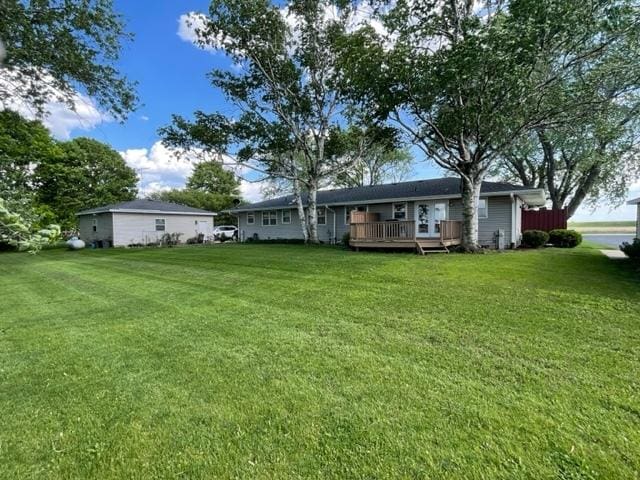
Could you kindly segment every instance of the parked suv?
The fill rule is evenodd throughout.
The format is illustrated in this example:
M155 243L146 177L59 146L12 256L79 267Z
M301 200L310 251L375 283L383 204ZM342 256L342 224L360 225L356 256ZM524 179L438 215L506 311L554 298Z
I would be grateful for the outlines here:
M232 225L222 225L214 227L213 231L214 239L216 240L223 241L231 239L237 239L238 233L238 228Z

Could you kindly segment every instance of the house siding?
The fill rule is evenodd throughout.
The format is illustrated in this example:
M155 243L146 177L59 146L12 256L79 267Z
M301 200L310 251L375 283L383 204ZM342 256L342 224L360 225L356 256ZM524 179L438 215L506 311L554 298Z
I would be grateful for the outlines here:
M513 200L508 196L498 196L494 197L480 197L488 200L488 214L487 218L479 218L479 231L478 235L480 245L492 248L496 246L495 233L500 229L504 231L505 239L504 238L505 247L509 247L510 244L515 241L512 237L512 210ZM449 213L449 219L454 220L462 220L462 203L461 199L450 200Z
M184 243L188 238L196 236L198 232L196 222L207 222L208 232L212 232L213 222L213 216L208 216L185 214L139 213L113 213L113 242L114 246L126 246L133 243L148 243L159 239L165 233L183 233L179 240ZM155 231L155 218L165 218L165 231Z
M98 240L113 240L113 232L112 213L99 213L101 214L89 215L83 215L78 217L78 226L80 237L83 240L87 243L91 243ZM97 220L97 225L96 232L93 231L93 219Z
M513 202L510 196L488 197L488 218L479 219L479 241L482 246L495 247L495 232L500 229L504 230L505 238L505 247L509 247L511 243L518 240L512 238ZM278 224L274 226L262 226L262 211L255 210L255 223L251 225L247 223L247 212L238 213L240 235L241 240L245 240L257 234L259 239L303 239L297 209L291 209L291 225L282 225L282 211L278 209ZM327 212L327 224L318 226L319 239L324 242L331 242L334 238L339 242L345 233L349 231L349 225L345 225L345 210L356 208L352 205L331 207ZM364 203L360 205L367 205L369 213L379 213L381 222L393 218L393 207L391 202L381 203ZM462 204L460 199L443 199L442 202L448 204L448 220L462 220ZM415 205L421 201L407 201L407 220L415 220ZM335 234L333 219L335 214ZM404 203L400 201L393 203Z
M291 212L291 224L282 224L282 210L277 210L277 226L262 226L262 211L255 211L255 224L247 224L247 212L239 212L238 217L239 228L241 240L245 241L257 234L259 239L303 239L299 215L297 209L293 208ZM354 206L333 206L327 208L326 225L318 225L318 232L319 240L329 243L335 241L341 241L343 235L349 231L349 225L345 223L345 210ZM390 202L381 204L368 204L369 212L379 213L381 220L392 219L392 206Z
M291 208L291 224L282 224L282 213L284 209L276 210L277 214L277 224L272 226L262 226L262 211L255 211L255 223L250 225L247 221L248 212L242 212L238 214L238 226L241 240L245 241L256 236L261 240L274 239L303 239L300 218L296 208ZM327 209L326 221L326 225L318 225L318 235L320 240L324 242L330 242L334 238L333 227L334 214L336 217L336 231L340 232L339 227L340 215L337 210L335 214Z

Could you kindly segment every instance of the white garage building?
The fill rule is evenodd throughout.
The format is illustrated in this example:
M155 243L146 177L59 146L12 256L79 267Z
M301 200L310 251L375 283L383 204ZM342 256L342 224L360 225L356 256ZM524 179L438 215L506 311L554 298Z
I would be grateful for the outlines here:
M179 204L143 199L138 199L130 201L84 210L78 213L80 236L88 245L95 241L107 242L114 246L125 246L135 244L146 244L158 241L166 234L181 233L180 241L184 243L188 238L194 237L201 233L205 235L211 235L213 230L215 213Z

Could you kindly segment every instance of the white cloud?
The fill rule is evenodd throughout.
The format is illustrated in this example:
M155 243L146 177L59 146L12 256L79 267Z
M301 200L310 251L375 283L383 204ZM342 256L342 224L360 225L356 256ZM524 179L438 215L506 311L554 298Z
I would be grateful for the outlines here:
M47 113L43 118L39 118L55 137L64 140L69 138L72 131L77 130L89 131L104 122L112 121L110 116L100 111L92 99L82 93L76 93L73 98L73 108L59 100L61 93L47 81L46 76L42 88L51 100L45 105L44 109ZM37 110L30 104L19 96L15 95L6 100L1 106L15 111L24 117L30 119L38 118ZM19 81L19 75L6 69L0 69L0 88L6 91L11 92Z
M145 115L141 115L140 118L140 120L145 121L145 122L149 120L150 119L149 117Z
M199 48L209 51L214 51L220 48L222 44L222 37L217 38L213 44L203 45L198 42L198 31L205 29L207 16L204 14L192 11L181 15L178 19L178 29L177 34L183 41L191 43Z
M211 155L207 155L197 151L191 152L185 152L165 147L160 141L156 141L150 148L134 148L119 152L127 164L134 169L142 179L139 195L145 196L155 192L167 190L174 188L183 188L195 165L199 162L215 158ZM242 179L240 189L243 197L251 201L261 200L260 184ZM251 171L236 164L231 156L223 155L223 163L225 168L245 177L252 177Z
M158 191L183 187L187 178L193 169L193 160L180 155L175 151L163 146L161 142L157 141L149 148L128 149L120 153L127 164L136 171L142 179L140 190L140 195L146 195Z
M178 26L177 35L181 39L207 51L220 50L225 41L222 35L214 39L207 38L208 43L204 45L199 42L198 31L202 31L206 27L207 16L202 13L192 11L181 15L178 19ZM365 25L369 25L380 35L388 39L395 38L389 35L385 27L375 16L373 9L368 2L364 1L356 5L347 20L347 31L354 31ZM291 35L289 41L291 50L299 42L300 34L299 25L301 21L300 16L290 11L285 5L279 11L285 23L289 28ZM324 13L322 21L325 25L340 19L341 11L334 5L327 3L323 5ZM242 66L234 63L231 67L236 70Z
M250 182L246 180L242 180L240 188L243 199L250 202L256 202L262 200L263 197L262 192L262 182Z

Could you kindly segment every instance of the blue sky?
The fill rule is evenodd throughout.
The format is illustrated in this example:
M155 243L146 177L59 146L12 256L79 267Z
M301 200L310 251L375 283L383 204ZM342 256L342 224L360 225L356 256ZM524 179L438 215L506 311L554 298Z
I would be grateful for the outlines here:
M125 44L119 68L129 78L138 82L138 92L142 105L124 124L107 121L93 108L75 113L54 107L48 123L57 137L89 136L109 144L122 153L126 161L141 173L145 191L182 186L191 168L190 162L177 160L159 144L158 128L169 124L172 113L190 116L194 110L232 112L232 108L218 91L209 84L205 74L215 67L229 68L231 64L221 53L201 50L188 41L188 31L179 32L181 15L194 11L207 11L208 1L187 0L179 1L143 1L115 0L116 9L124 15L129 30L135 34L134 41ZM605 205L594 212L583 208L575 218L584 220L609 219L634 219L633 207L622 207L612 211ZM413 178L441 177L441 172L416 152L416 162ZM244 183L243 192L251 201L259 198L259 184ZM640 182L634 186L630 196L640 196Z

